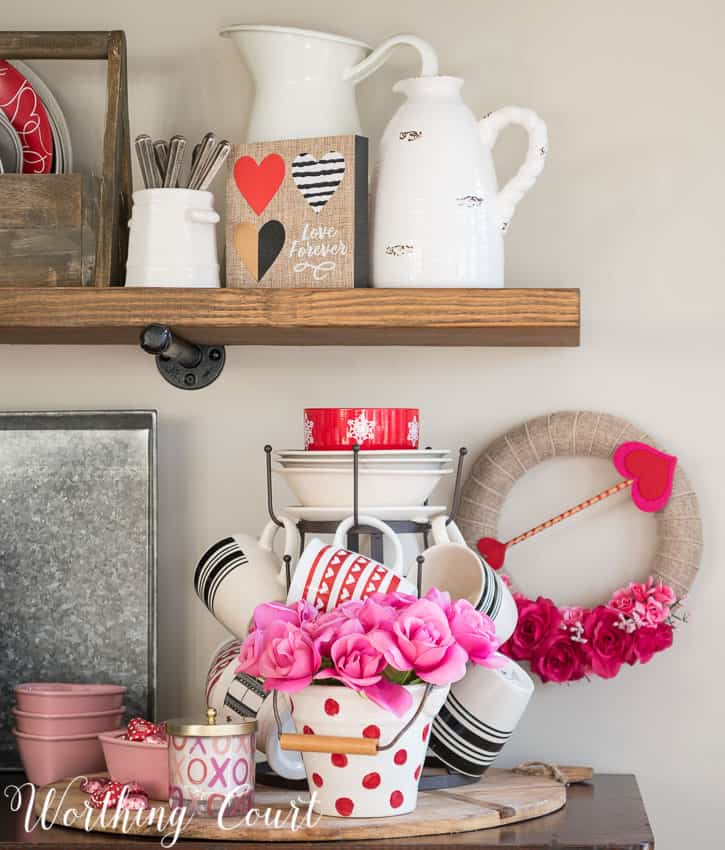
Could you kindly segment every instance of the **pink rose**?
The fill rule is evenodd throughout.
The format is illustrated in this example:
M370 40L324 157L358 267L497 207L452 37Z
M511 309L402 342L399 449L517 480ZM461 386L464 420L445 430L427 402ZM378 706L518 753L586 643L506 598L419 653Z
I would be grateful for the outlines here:
M633 639L633 635L622 628L620 613L611 608L604 606L599 606L587 614L584 624L584 636L588 643L588 651L593 672L604 678L611 678L617 675L622 664L630 655Z
M659 602L651 595L647 600L644 606L645 609L643 618L648 625L653 626L665 621L669 615L669 610L666 606Z
M610 601L609 605L626 616L630 617L635 610L636 602L634 597L628 588L623 588L614 593Z
M575 626L578 624L582 623L586 612L584 608L577 606L571 606L569 607L565 607L561 609L562 621L567 627Z
M567 633L559 632L552 636L539 650L531 662L531 670L539 675L543 682L553 681L559 683L579 680L585 676L587 665L587 656L583 644L572 641Z
M339 637L352 634L363 634L366 630L356 615L362 607L362 602L356 602L354 607L345 608L341 606L319 616L316 620L303 624L302 628L312 639L321 655L329 657L331 644Z
M673 628L669 624L663 623L655 627L646 627L637 629L634 633L630 652L627 661L631 666L637 663L648 663L656 653L670 647L673 641Z
M243 672L253 676L259 676L259 660L262 650L264 641L263 632L259 630L255 630L250 632L240 647L239 664L235 670L235 673Z
M646 601L649 590L649 585L635 582L631 582L627 589L634 598L636 602L644 603Z
M298 626L306 622L314 621L318 615L317 609L307 600L302 600L290 606L283 603L276 602L263 603L255 607L253 618L253 627L257 629L263 629L271 623L281 621L288 622Z
M397 618L399 609L394 607L390 604L368 597L363 603L358 616L359 620L366 632L379 628L388 630L392 629L394 623ZM382 594L375 594L379 596Z
M314 675L319 670L321 662L320 652L309 634L300 627L284 621L279 621L270 624L262 633L263 644L258 663L259 676L265 679L264 687L266 691L275 689L289 692L296 692L311 684Z
M449 592L443 592L434 587L427 592L423 598L436 604L445 611L451 606L451 598Z
M389 606L395 609L399 609L404 608L418 601L418 597L398 591L387 593L375 592L366 598Z
M504 667L508 660L496 652L500 643L496 636L494 623L488 616L478 611L466 599L459 599L454 603L447 606L446 614L453 636L457 642L466 652L470 661L478 665L494 668Z
M459 680L465 675L467 654L454 638L445 614L437 604L426 599L421 599L400 611L392 631L376 630L370 633L370 639L383 654L390 665L400 671L413 670L420 679L433 684L448 684Z
M676 601L676 596L674 590L661 581L656 585L654 586L650 592L650 598L654 598L658 602L666 606L671 607Z
M555 604L549 599L539 596L535 602L517 593L515 597L519 614L516 628L513 634L504 647L505 654L515 660L526 660L532 658L539 647L558 631L561 620L561 614Z

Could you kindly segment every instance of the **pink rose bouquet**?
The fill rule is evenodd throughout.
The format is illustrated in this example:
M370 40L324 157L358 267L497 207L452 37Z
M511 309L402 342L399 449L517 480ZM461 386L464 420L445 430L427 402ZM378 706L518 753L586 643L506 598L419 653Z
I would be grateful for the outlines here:
M545 682L569 682L593 675L608 678L616 676L624 664L648 663L656 653L671 647L676 608L680 605L672 588L650 578L644 583L633 582L615 592L607 603L591 609L579 607L559 607L551 600L541 596L534 600L514 592L519 616L515 631L501 649L504 654L516 660L530 661L531 670Z
M410 707L413 700L404 686L424 682L442 686L452 683L464 677L467 663L493 668L503 667L507 660L497 651L499 646L493 622L465 600L452 601L448 594L432 588L422 599L400 593L374 594L362 601L349 601L327 612L320 613L306 601L290 605L266 603L256 607L250 633L242 644L237 671L264 679L264 689L296 692L316 682L340 684L363 694L380 706L401 717Z

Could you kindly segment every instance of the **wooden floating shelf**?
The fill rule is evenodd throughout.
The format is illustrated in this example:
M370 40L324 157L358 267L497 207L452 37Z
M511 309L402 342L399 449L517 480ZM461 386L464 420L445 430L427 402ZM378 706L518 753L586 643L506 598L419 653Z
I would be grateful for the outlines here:
M181 335L197 343L241 345L572 346L580 345L580 294L578 289L509 288L497 289L257 289L75 288L0 288L0 343L35 344L138 344L140 331L151 323L164 323Z

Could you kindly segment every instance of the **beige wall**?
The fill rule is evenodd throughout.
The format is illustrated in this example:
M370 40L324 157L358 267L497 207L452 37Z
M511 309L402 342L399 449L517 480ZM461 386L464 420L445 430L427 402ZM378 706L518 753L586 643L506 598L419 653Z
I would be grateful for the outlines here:
M725 459L721 436L723 341L723 176L722 40L725 8L718 0L614 0L606 4L563 0L492 2L340 2L137 0L115 3L84 0L3 2L2 25L11 28L124 28L128 34L132 133L200 135L209 127L234 140L242 140L251 87L232 47L214 34L221 25L240 21L278 23L343 32L375 43L396 31L411 30L437 45L443 71L466 78L465 97L479 114L511 102L535 107L549 123L551 154L540 182L518 211L507 242L507 280L524 285L581 286L584 301L581 349L230 349L225 373L215 386L198 394L175 391L160 379L150 358L133 348L1 348L3 409L154 407L160 413L160 637L162 709L168 714L200 708L207 655L223 635L192 593L192 566L205 545L229 531L259 529L264 519L262 445L299 446L301 407L332 404L420 405L426 441L436 446L468 445L474 455L497 433L539 412L576 406L606 410L638 420L682 459L702 498L707 546L701 577L691 597L691 622L678 633L675 649L642 668L625 670L617 680L541 687L501 763L533 758L594 765L598 770L638 774L662 850L715 848L722 800L724 657L718 612L725 596L725 538L719 510ZM563 600L591 601L627 576L644 575L653 543L652 524L624 502L604 507L520 548L511 564L526 590L553 593ZM612 470L578 461L535 471L516 489L504 515L504 533L517 531L614 480ZM69 114L80 166L97 169L103 89L101 68L66 65L45 72ZM363 123L375 141L395 106L391 83L415 71L411 56L402 52L359 91ZM504 136L497 155L501 171L508 174L524 146L514 131Z

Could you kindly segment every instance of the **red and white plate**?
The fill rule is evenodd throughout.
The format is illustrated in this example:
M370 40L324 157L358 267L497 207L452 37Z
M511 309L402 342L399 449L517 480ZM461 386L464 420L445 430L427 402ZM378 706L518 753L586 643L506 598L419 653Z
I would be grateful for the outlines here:
M34 88L21 72L7 61L0 59L0 106L19 136L23 150L23 173L45 174L51 172L53 161L53 144L51 126L45 107Z
M305 446L308 451L337 450L351 447L356 444L367 450L391 449L414 450L418 448L420 429L420 413L418 408L360 408L309 408L304 410L304 432Z

